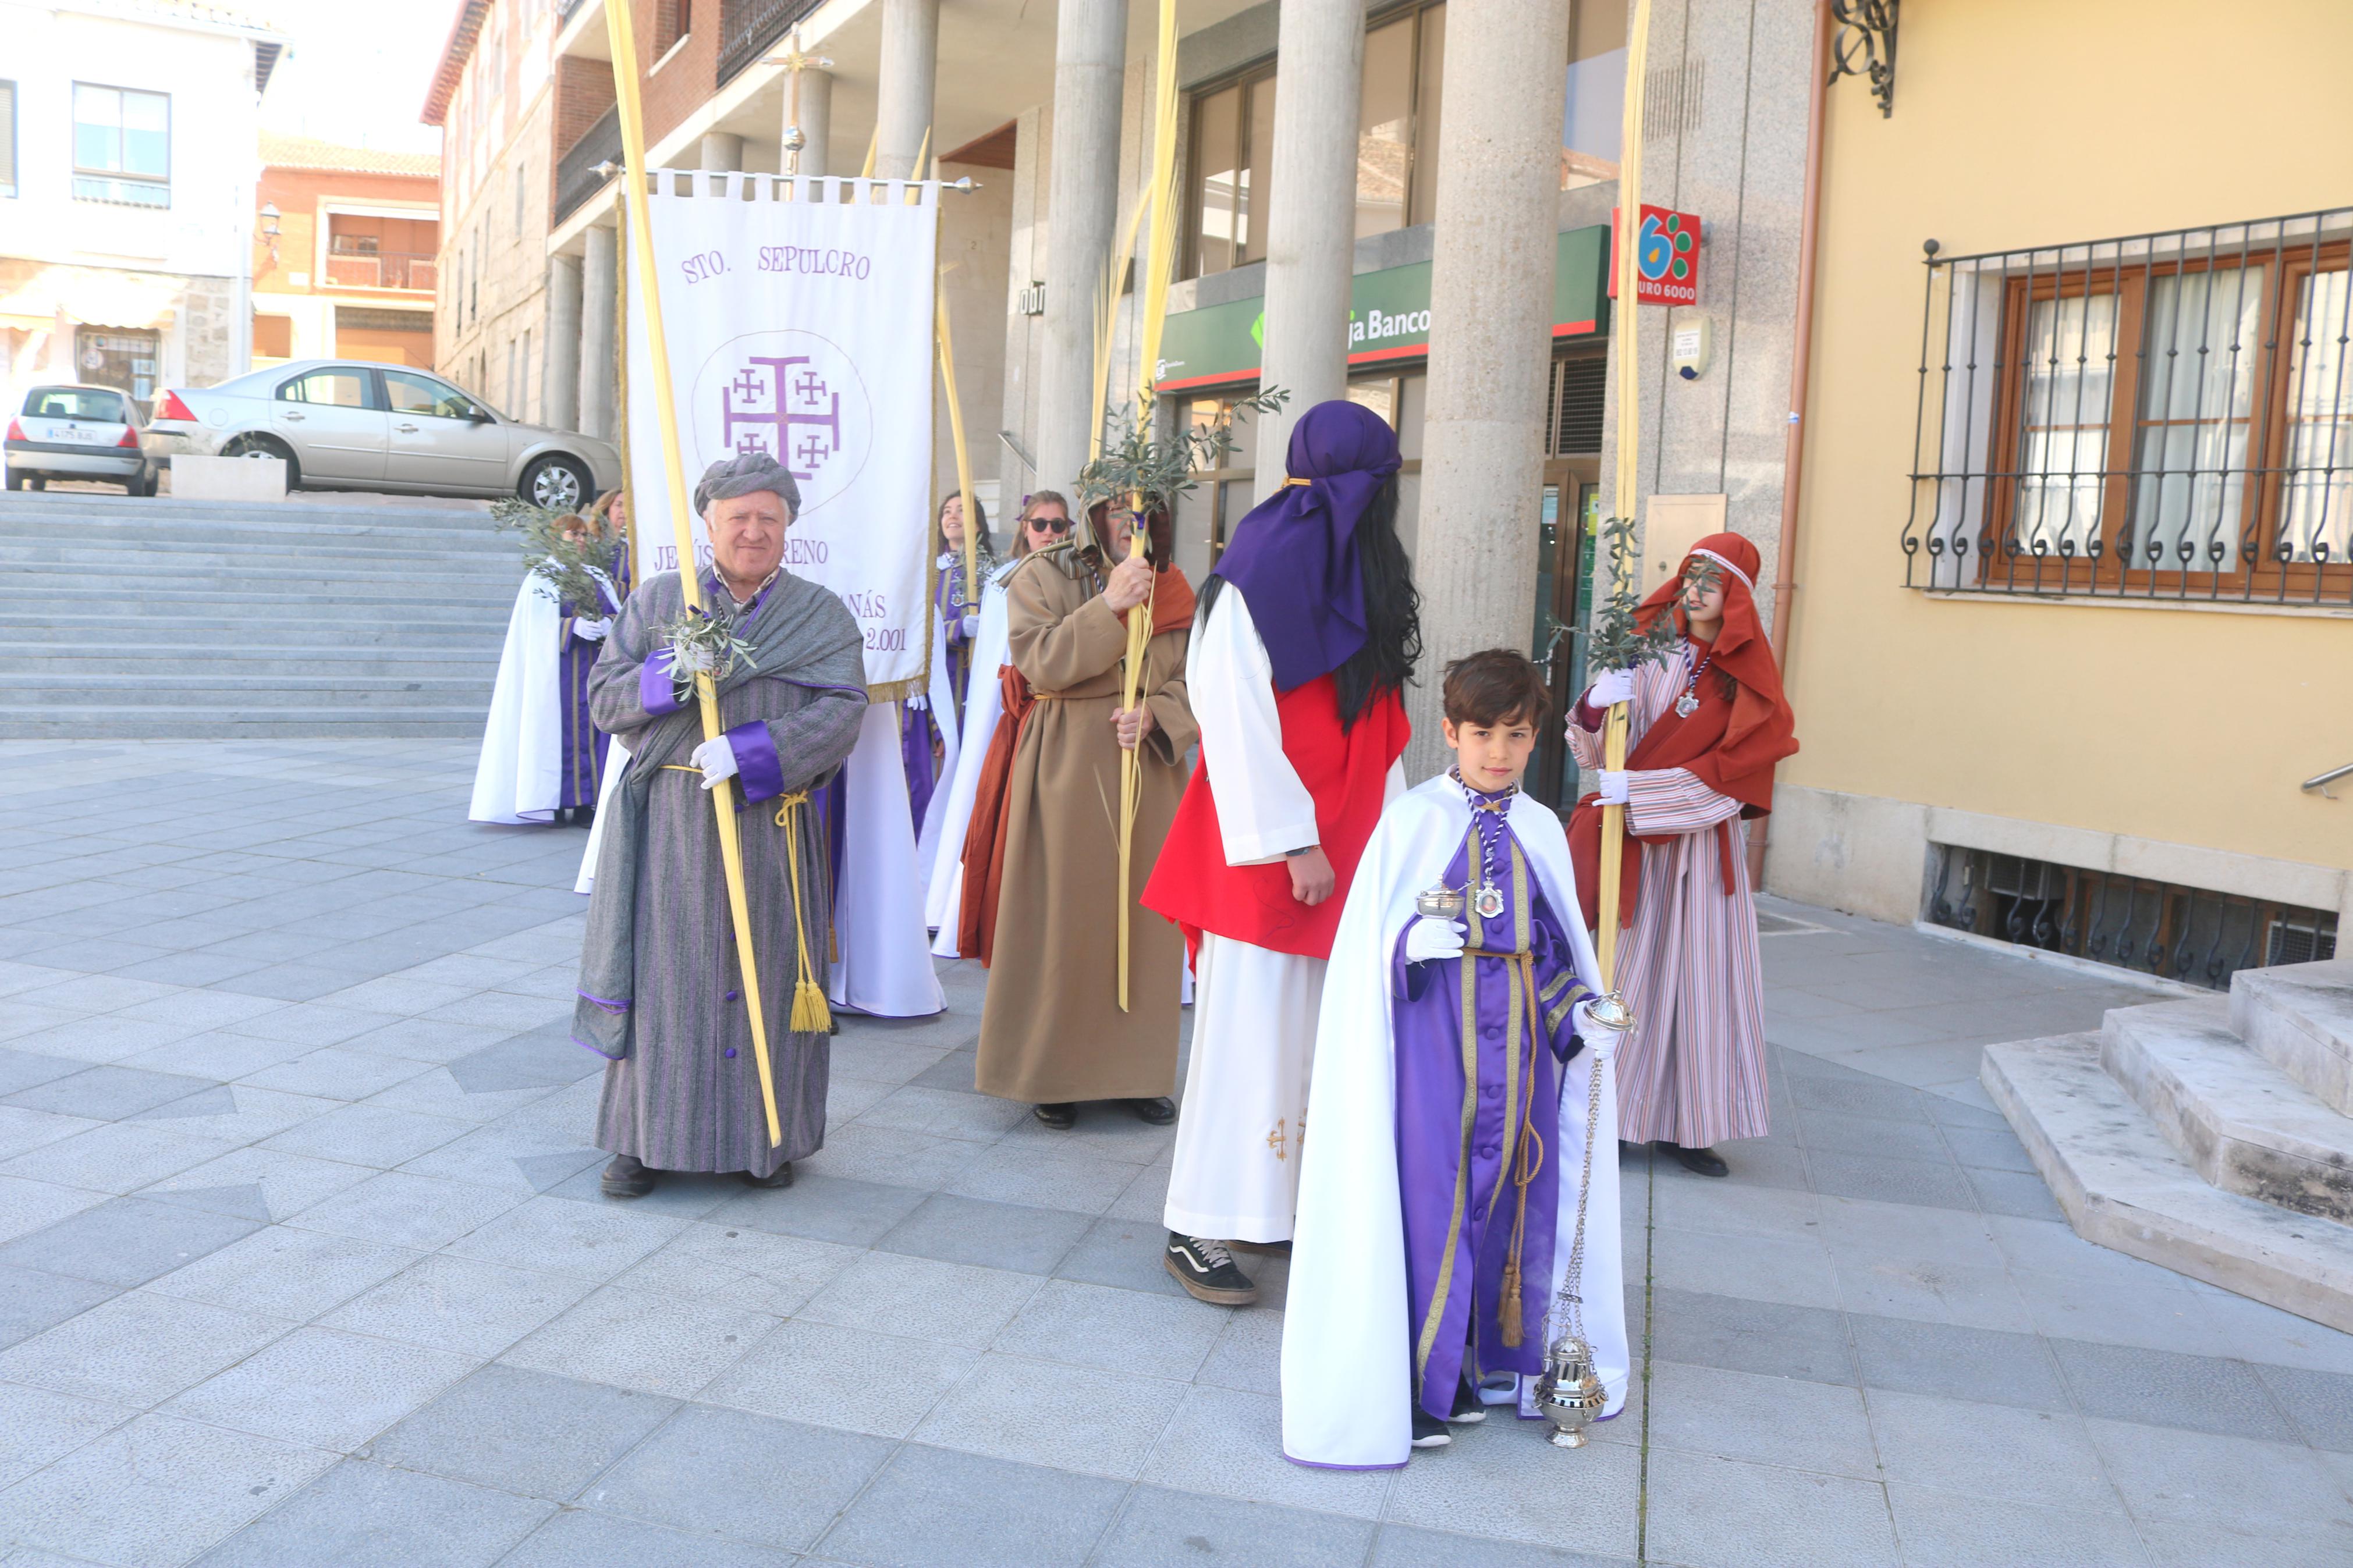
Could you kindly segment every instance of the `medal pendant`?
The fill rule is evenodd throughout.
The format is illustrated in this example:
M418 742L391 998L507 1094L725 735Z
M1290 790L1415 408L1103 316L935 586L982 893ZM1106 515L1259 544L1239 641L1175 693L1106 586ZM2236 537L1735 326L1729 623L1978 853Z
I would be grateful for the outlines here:
M1673 706L1678 717L1688 717L1699 707L1699 700L1694 692L1687 690L1676 700Z
M1473 908L1482 918L1491 920L1498 917L1504 912L1504 900L1501 888L1490 882L1481 885L1473 900Z

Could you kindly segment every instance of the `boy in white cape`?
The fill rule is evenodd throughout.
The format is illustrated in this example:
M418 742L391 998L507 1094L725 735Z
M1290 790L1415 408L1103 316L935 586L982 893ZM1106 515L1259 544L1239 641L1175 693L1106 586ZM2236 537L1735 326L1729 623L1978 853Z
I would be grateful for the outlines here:
M1586 1022L1599 983L1559 818L1518 790L1547 701L1543 678L1523 655L1497 648L1454 662L1444 679L1445 734L1457 765L1392 802L1366 849L1335 938L1319 1016L1281 1363L1284 1454L1301 1465L1341 1468L1398 1468L1413 1448L1443 1446L1449 1425L1484 1419L1482 1392L1535 1419L1534 1391L1549 1341L1563 1329L1559 1295L1578 1224L1590 1098L1600 1077L1579 1279L1571 1283L1607 1397L1603 1419L1623 1408L1630 1363L1623 1317L1611 1034ZM1461 898L1453 917L1419 915L1416 897L1440 885Z

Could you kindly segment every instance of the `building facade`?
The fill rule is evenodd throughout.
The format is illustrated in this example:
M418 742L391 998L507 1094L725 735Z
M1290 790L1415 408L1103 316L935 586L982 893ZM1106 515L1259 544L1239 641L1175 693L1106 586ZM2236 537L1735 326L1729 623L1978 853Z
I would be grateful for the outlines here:
M2353 761L2353 363L2348 361L2353 107L2332 82L2353 48L2353 11L2312 0L2234 16L2184 0L2052 7L1994 0L1966 8L1905 7L1888 102L1842 82L1827 103L1816 307L1788 663L1805 750L1783 768L1767 870L1778 890L1888 919L1930 922L2211 987L2241 966L2327 955L2353 901L2353 803L2305 784ZM2208 93L2193 84L2261 81L2260 92Z
M73 380L118 386L143 405L164 382L206 385L243 372L250 356L250 238L254 223L259 106L286 37L221 6L156 0L123 5L0 2L0 123L9 130L0 154L0 384L13 389L34 380Z
M388 153L263 132L251 273L253 283L252 363L257 367L303 358L343 356L433 369L439 217L439 159L428 154Z
M463 0L430 87L421 119L443 129L434 324L437 370L514 418L571 426L575 416L549 403L544 366L551 339L545 254L550 218L555 100L553 44L561 9L550 0Z

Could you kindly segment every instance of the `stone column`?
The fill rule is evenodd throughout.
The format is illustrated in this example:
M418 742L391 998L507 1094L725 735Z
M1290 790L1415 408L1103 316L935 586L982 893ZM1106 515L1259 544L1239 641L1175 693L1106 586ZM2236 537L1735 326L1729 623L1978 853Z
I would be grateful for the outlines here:
M617 391L618 347L616 335L617 303L617 229L594 225L586 229L580 346L580 431L596 439L613 440L617 426Z
M1282 67L1274 115L1269 184L1276 198L1269 213L1261 385L1285 387L1293 395L1282 412L1259 416L1254 489L1261 501L1281 486L1290 428L1309 406L1345 395L1350 289L1356 227L1357 155L1364 46L1363 0L1285 0L1280 10L1277 57Z
M878 135L875 172L878 178L897 179L913 176L917 154L933 125L937 57L938 0L882 0L878 71Z
M583 266L581 258L559 253L549 258L543 418L546 424L558 428L581 429L580 411L583 292Z
M722 132L709 132L701 137L699 167L705 172L737 172L743 168L743 136Z
M1440 673L1450 659L1492 646L1527 650L1532 635L1559 166L1566 76L1567 8L1550 0L1492 0L1480 5L1449 7L1443 87L1446 119L1439 162L1431 296L1432 331L1415 563L1426 642L1421 680L1407 697L1416 736L1406 763L1415 781L1440 771Z
M1077 475L1086 460L1090 435L1101 415L1092 384L1095 298L1116 237L1122 95L1124 71L1126 9L1123 0L1061 0L1059 14L1048 195L1043 357L1039 370L1035 486L1075 494Z
M798 104L797 125L805 140L799 154L797 173L807 175L823 175L833 173L828 163L830 134L830 104L833 76L828 71L810 69L797 73ZM792 83L786 83L786 132L793 128ZM790 157L780 158L779 170L791 169Z

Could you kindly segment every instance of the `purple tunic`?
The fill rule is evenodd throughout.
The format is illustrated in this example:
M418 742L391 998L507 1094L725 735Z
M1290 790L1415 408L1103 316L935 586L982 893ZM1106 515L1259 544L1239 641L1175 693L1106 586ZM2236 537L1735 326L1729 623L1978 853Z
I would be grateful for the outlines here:
M1414 963L1404 959L1402 932L1393 963L1397 1136L1418 1401L1433 1416L1448 1415L1463 1374L1542 1372L1560 1177L1553 1157L1560 1088L1559 1065L1581 1047L1571 1033L1572 1008L1588 994L1576 976L1570 943L1502 814L1510 796L1472 795L1474 831L1448 865L1447 885L1475 894L1483 875L1491 875L1504 897L1501 912L1485 920L1466 908L1466 957ZM1520 1342L1507 1346L1501 1321L1516 1250Z
M565 604L559 626L560 651L557 669L561 719L559 809L593 808L598 804L610 737L595 727L589 717L588 677L606 646L603 640L576 636L575 620L616 617L621 606L615 594L599 585L599 604L592 609ZM617 550L610 575L620 598L628 593L629 571L627 550Z

